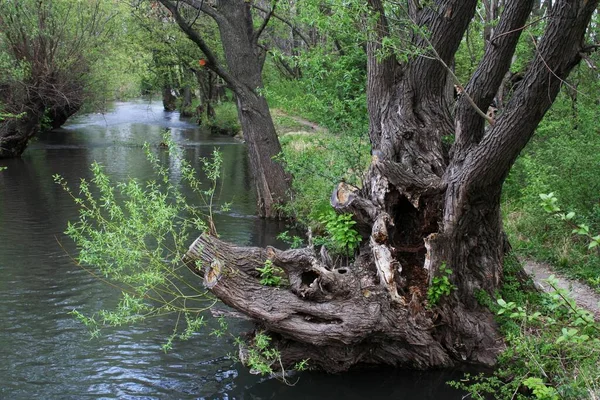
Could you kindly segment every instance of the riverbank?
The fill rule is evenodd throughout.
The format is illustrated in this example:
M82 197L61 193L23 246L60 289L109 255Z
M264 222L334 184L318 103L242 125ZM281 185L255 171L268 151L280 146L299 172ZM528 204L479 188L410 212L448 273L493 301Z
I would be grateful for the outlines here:
M600 326L593 320L599 318L600 295L583 283L557 272L549 263L544 263L531 258L531 245L527 242L532 238L521 235L513 215L504 223L514 244L514 252L523 262L517 262L514 256L507 257L504 288L492 298L482 295L480 302L490 308L497 318L507 348L499 358L498 369L493 377L466 378L459 386L471 392L474 398L490 393L497 398L512 398L515 392L528 393L540 399L553 399L560 395L566 398L597 398L600 386L600 375L596 368L600 359L600 345L597 339ZM286 159L299 160L296 165L310 168L305 161L311 158L322 143L335 136L320 128L317 123L276 110L275 115ZM300 190L294 200L298 203L309 203L311 198L322 195L316 191L309 192L319 174L300 175ZM532 291L519 272L523 266L541 292ZM329 180L329 186L320 184L320 189L328 196L337 181ZM305 215L307 222L318 220L313 212ZM329 158L343 157L335 151ZM556 363L557 357L562 360L560 364ZM302 174L301 168L297 168L298 173ZM323 204L313 200L313 204ZM354 176L360 178L360 172Z

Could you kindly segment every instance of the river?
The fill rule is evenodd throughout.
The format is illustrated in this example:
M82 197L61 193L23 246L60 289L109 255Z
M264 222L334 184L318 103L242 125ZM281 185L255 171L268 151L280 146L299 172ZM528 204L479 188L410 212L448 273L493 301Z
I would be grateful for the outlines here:
M77 219L77 208L71 199L51 178L58 173L72 184L91 176L89 166L94 161L101 163L114 182L131 178L146 179L152 176L151 166L146 162L142 144L147 142L160 153L159 145L166 131L184 151L185 157L200 170L199 157L208 157L216 146L220 149L224 157L223 176L225 183L220 191L222 201L233 201L231 210L217 216L217 227L223 239L246 245L266 245L285 246L274 237L286 226L254 217L255 199L250 181L245 146L232 138L213 135L173 113L164 112L160 102L140 100L118 103L108 113L82 115L69 122L63 129L39 135L20 159L0 161L0 166L9 167L0 173L0 399L291 399L460 399L462 395L445 384L445 380L461 376L447 372L425 373L387 369L359 371L338 375L310 372L299 374L296 386L287 386L275 380L253 375L227 355L236 351L233 337L220 338L207 334L198 334L188 341L175 342L171 351L164 353L161 349L173 327L175 316L149 320L140 325L105 331L99 338L91 339L87 330L68 313L74 309L89 313L114 305L118 292L74 264L71 257L75 252L74 246L63 233L68 221ZM249 323L233 319L229 323L233 334L250 329ZM174 163L165 152L161 158L166 163Z

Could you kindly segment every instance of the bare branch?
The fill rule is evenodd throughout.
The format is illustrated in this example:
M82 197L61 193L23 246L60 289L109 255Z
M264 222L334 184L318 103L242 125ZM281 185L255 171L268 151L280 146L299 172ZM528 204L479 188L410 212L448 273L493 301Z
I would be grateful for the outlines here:
M172 14L179 26L188 37L191 40L197 45L207 58L207 62L206 67L212 70L224 80L229 86L233 87L237 86L237 80L225 69L222 66L215 55L204 40L187 22L182 16L177 7L171 0L159 0ZM200 2L193 0L182 0L187 4L204 12L207 10L212 10L210 13L206 11L206 14L214 18L213 15L217 14L219 19L222 17L211 7L209 7L202 2Z
M253 35L252 42L256 44L261 35L268 24L277 6L278 2L278 0L274 0L271 9L267 12L261 25L254 33Z
M223 17L215 8L211 6L212 1L199 0L177 0L178 2L181 1L190 6L204 13L212 18L216 21L222 21Z
M303 41L308 47L312 47L311 43L310 42L304 34L296 28L296 27L293 23L277 14L272 12L272 17L277 19L290 27ZM253 3L252 2L251 6L256 9L265 13L269 13L269 10L267 10Z
M493 37L490 41L490 42L493 46L497 40L502 37L506 35L508 35L518 31L522 31L530 26L534 25L543 20L547 18L547 16L545 16L535 20L530 23L518 28L511 30L507 32L504 32Z

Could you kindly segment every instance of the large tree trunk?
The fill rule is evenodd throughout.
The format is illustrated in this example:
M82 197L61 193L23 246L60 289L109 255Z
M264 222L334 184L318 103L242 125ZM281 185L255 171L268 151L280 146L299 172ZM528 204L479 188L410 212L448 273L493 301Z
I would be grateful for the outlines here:
M182 97L182 101L180 109L180 116L186 118L193 117L192 102L192 92L190 86L186 86L181 89Z
M51 124L52 129L56 129L60 127L72 116L77 113L83 104L82 99L73 99L72 101L53 107L48 110L48 117L50 118Z
M281 152L281 148L266 99L259 93L264 87L262 79L262 68L264 60L264 53L255 43L251 6L248 2L238 0L220 3L219 9L225 19L219 26L226 62L229 70L235 81L229 83L236 95L238 114L244 138L248 148L253 177L257 192L258 211L260 216L273 217L280 216L281 212L278 208L288 196L289 180L281 164L274 160Z
M204 279L204 284L222 301L249 316L273 336L285 362L292 363L309 357L311 365L338 372L357 364L385 364L418 368L447 367L465 364L492 365L503 345L491 313L477 302L478 293L494 294L501 284L505 241L500 214L500 196L503 182L517 156L552 103L563 80L580 59L585 29L599 1L558 1L553 8L544 37L536 44L537 52L525 76L500 117L487 127L483 112L492 101L507 72L523 25L532 10L534 0L507 2L483 58L451 115L446 93L449 77L448 68L474 12L478 0L439 0L436 7L410 9L412 21L427 28L428 36L415 35L411 42L428 54L400 65L393 56L381 59L381 42L390 32L381 0L368 1L378 18L369 45L368 105L373 158L361 190L342 183L332 193L332 206L338 211L352 214L363 240L357 258L346 266L332 261L326 251L311 248L285 251L235 247L203 234L189 249L186 264ZM290 284L285 288L271 288L260 285L256 269L269 260L283 270ZM450 269L453 290L433 304L427 294L443 267ZM455 143L450 149L444 146L444 137L455 136Z
M0 85L0 105L4 106L1 111L5 113L9 113L13 115L4 119L0 118L0 158L7 158L20 157L25 150L30 140L40 129L40 124L44 111L44 105L40 99L36 96L27 97L25 88L28 86L14 83ZM33 89L32 93L37 93Z
M227 68L223 67L199 33L190 26L175 3L167 0L160 0L162 4L170 10L179 25L189 38L197 44L207 57L206 66L222 78L236 95L238 114L245 141L248 146L251 168L257 191L258 215L265 217L281 217L279 205L289 198L290 181L281 164L275 161L275 157L280 153L281 149L267 102L260 92L264 87L262 79L262 69L265 57L264 52L257 43L262 29L255 29L252 17L252 3L244 0L219 1L211 5L191 0L185 0L184 3L211 16L218 25Z
M17 118L8 118L4 121L0 121L0 158L5 158L20 157L25 150L30 140L40 131L42 118L45 114L50 120L50 129L56 129L63 125L67 120L70 117L78 111L82 104L79 98L74 98L69 102L55 102L54 105L45 112L45 106L41 99L31 99L18 101L11 99L10 109L17 115L23 112L25 113Z
M281 217L283 213L280 207L289 197L290 184L289 179L282 166L275 158L281 153L281 147L274 126L268 105L264 97L252 95L250 99L238 95L236 100L239 118L244 139L247 144L253 180L256 187L257 199L257 207L259 216L268 217Z

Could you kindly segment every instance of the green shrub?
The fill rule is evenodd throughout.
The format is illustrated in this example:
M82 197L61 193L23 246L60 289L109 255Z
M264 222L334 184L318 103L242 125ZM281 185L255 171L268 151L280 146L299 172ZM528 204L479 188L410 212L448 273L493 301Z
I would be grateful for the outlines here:
M440 267L437 275L433 277L431 285L428 290L427 296L428 298L428 306L431 307L437 305L442 297L450 295L453 290L456 290L456 286L455 286L450 282L449 278L453 271L446 267L446 263L442 263Z
M593 282L600 273L600 259L596 253L587 250L588 242L571 233L572 228L557 219L549 218L539 206L539 194L552 192L561 202L563 208L573 212L577 215L579 223L587 225L593 232L600 232L600 176L597 172L600 166L600 137L596 121L600 120L600 110L594 100L594 96L582 96L575 104L566 92L561 94L540 125L535 136L515 164L503 188L504 224L513 248L521 255L535 258L552 264L570 276Z
M164 140L169 146L169 152L180 159L179 170L183 179L194 192L194 202L188 201L181 191L179 185L170 183L170 170L161 165L155 151L146 145L147 156L156 173L156 178L143 182L133 179L116 183L111 181L103 166L96 163L92 165L93 178L89 181L82 179L77 190L71 189L61 176L55 175L55 179L72 197L79 208L79 220L68 224L66 233L76 244L78 251L76 261L81 267L100 279L105 280L122 291L121 298L115 309L102 310L96 314L88 316L74 309L73 314L89 328L92 335L98 335L102 327L130 324L156 316L174 313L178 316L172 335L165 345L167 349L175 338L186 339L204 325L204 312L214 304L215 298L202 288L195 288L187 283L186 269L181 263L192 236L213 226L210 211L208 216L192 204L199 200L211 208L220 169L221 158L217 151L211 160L204 160L205 173L212 184L207 189L196 178L196 171L182 158L174 144L166 136Z
M499 365L492 375L468 375L459 382L452 382L451 385L467 390L473 398L517 399L535 398L540 399L573 399L596 398L600 392L600 375L598 368L600 361L600 326L589 311L578 308L564 289L559 289L553 276L546 281L554 290L548 294L542 294L526 290L520 280L513 272L521 267L512 258L508 258L505 270L505 284L495 304L489 306L495 312L506 343L506 348L499 358Z
M350 257L358 247L362 238L353 226L357 223L353 219L352 214L338 214L332 209L320 216L319 221L325 227L326 236L321 238L317 244L323 244L334 254Z
M349 135L317 134L313 135L290 135L282 136L281 141L283 149L282 161L293 178L292 184L294 196L288 204L284 206L284 211L305 226L314 226L319 224L319 218L331 210L330 197L335 186L342 180L358 187L361 183L363 174L370 159L367 140L359 136Z
M282 285L284 271L280 268L275 266L271 260L266 260L262 267L257 267L256 269L260 274L260 284L267 286L272 286L277 287Z

